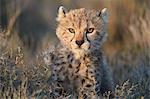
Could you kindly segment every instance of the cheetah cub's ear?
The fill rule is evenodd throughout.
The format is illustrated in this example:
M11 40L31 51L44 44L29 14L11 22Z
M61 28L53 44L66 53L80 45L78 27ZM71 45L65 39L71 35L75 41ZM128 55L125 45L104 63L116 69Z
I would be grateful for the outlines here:
M66 17L67 9L62 6L60 6L58 10L58 15L56 19L58 21L59 21L63 18Z
M105 23L108 23L108 13L107 8L102 9L99 13L98 11L97 16L101 17Z

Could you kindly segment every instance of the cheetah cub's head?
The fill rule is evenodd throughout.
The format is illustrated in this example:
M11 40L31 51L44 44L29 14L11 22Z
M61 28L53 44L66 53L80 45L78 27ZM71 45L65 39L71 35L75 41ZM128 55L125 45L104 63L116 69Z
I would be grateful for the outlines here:
M88 53L100 48L107 36L107 32L108 14L107 10L105 7L102 11L98 11L86 9L84 8L67 11L63 6L60 6L58 13L57 22L58 20L58 26L56 30L56 33L63 46L68 48L70 50L76 55L80 57L81 56L82 56L86 53Z

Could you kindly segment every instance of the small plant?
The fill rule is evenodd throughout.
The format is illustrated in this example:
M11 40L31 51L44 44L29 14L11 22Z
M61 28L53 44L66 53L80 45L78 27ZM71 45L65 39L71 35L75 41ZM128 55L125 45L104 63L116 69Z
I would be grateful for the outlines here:
M128 80L124 82L122 86L117 85L115 89L115 95L116 99L132 99L134 96L134 90L136 89L136 85L132 85L128 82L130 81Z

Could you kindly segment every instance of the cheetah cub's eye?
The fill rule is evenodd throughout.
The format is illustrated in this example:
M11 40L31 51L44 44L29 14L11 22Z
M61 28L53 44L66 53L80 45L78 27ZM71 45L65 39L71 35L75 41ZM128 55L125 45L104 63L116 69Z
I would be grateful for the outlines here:
M94 30L94 28L91 28L87 29L86 33L92 33Z
M68 28L69 32L71 33L75 33L75 30L72 28Z

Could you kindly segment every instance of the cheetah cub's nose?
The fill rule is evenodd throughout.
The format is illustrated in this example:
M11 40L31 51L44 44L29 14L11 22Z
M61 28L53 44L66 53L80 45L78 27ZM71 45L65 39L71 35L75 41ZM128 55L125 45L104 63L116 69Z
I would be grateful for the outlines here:
M77 40L75 41L78 46L81 47L81 46L84 42L84 40Z

